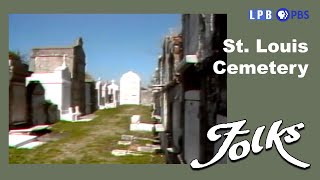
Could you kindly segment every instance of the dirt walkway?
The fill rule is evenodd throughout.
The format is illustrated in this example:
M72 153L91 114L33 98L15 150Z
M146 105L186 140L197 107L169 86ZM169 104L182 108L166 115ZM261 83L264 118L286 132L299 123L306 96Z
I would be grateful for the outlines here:
M69 123L71 122L60 122L54 125L52 135L61 137L59 140L51 142L32 150L18 149L9 149L9 163L16 163L47 164L55 163L59 164L63 163L78 164L153 164L164 163L164 159L162 155L158 154L145 154L142 156L133 156L117 157L112 155L111 152L114 149L124 149L125 147L117 144L122 134L134 135L141 137L152 137L152 134L148 132L130 132L129 130L130 116L136 114L142 115L142 120L146 121L150 121L150 108L141 106L122 106L115 109L102 110L97 112L98 117L89 122Z

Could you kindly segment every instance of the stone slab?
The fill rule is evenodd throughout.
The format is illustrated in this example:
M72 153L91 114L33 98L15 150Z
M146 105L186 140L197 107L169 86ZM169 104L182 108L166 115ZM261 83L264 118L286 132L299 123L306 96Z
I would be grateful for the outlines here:
M36 136L29 135L15 134L9 134L9 147L18 147L33 141L38 137Z
M45 142L35 141L31 142L30 142L19 147L17 148L20 149L33 149L44 144L45 144Z
M143 131L152 132L154 129L154 124L138 123L140 124L130 124L130 131Z
M147 147L150 147L154 149L155 150L160 150L161 148L161 146L159 145L150 144L146 144Z
M115 149L116 150L112 150L111 154L115 156L129 156L127 155L139 156L143 154L135 153L132 151L127 150L123 150Z
M132 141L118 141L118 145L131 145L132 143Z
M115 156L124 156L128 155L128 151L126 150L119 150L115 149L117 150L112 150L111 154Z
M135 137L132 135L121 135L121 140L130 141L132 141Z
M155 150L153 147L149 146L139 146L138 148L137 146L137 151L142 152L152 153L156 151Z
M140 120L141 116L139 115L134 115L132 116L131 117L131 122L132 124L139 123L140 123Z

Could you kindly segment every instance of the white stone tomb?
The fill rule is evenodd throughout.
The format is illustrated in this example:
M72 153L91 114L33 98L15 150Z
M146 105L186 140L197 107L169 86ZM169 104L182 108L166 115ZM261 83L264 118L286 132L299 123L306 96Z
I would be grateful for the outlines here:
M120 80L120 105L128 104L139 105L140 105L141 99L140 95L141 93L141 80L139 76L135 73L131 71L128 72L124 74L123 74Z

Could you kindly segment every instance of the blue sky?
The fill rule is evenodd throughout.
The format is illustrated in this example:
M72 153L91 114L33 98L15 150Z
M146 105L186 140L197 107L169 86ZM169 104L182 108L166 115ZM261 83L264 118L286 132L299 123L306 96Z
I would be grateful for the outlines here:
M84 43L84 48L86 55L87 67L87 71L96 78L100 77L105 80L109 80L114 79L118 81L122 74L130 70L134 71L140 75L145 86L149 82L156 66L157 58L161 52L161 48L163 37L169 33L171 28L175 30L181 28L181 15L175 14L86 14L11 14L9 17L9 50L19 51L29 57L32 48L36 47L65 46L72 45L78 37L82 36Z

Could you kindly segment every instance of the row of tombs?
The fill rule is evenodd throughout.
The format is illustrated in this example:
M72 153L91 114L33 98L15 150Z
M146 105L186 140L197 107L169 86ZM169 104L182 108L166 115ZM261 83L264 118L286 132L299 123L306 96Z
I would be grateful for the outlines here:
M18 127L31 126L56 123L58 120L75 121L79 120L86 115L91 114L99 109L114 108L123 104L141 104L141 82L140 77L135 73L130 71L122 75L120 82L120 86L113 81L109 82L101 81L100 77L97 81L85 78L84 52L82 48L82 38L76 44L70 48L53 48L33 49L33 58L28 65L19 60L13 59L9 57L9 123L10 129ZM80 48L80 55L75 56L75 51Z
M224 140L224 135L217 142L212 142L208 140L207 135L208 130L213 126L227 121L227 76L223 75L215 74L212 68L213 63L218 60L222 60L226 62L227 58L226 54L223 50L223 42L226 38L227 30L227 16L223 14L184 14L182 17L182 28L181 33L173 34L165 37L162 49L162 54L158 59L158 65L155 71L153 81L153 87L154 105L153 118L159 123L163 123L164 131L159 133L162 149L165 153L167 163L188 163L197 158L202 164L210 161L218 151ZM219 163L226 163L226 157L223 157Z
M10 116L9 121L11 126L22 125L34 125L51 124L56 122L61 119L62 120L72 121L80 119L82 115L90 114L98 109L111 108L115 108L119 103L119 86L113 81L110 83L100 81L94 82L85 82L85 95L86 103L85 112L81 112L79 106L71 107L71 78L67 67L64 62L63 65L55 69L55 71L51 73L45 73L39 74L26 71L26 65L25 65L18 61L9 60L9 64L14 67L13 70L10 82L9 93L10 98L9 103Z

